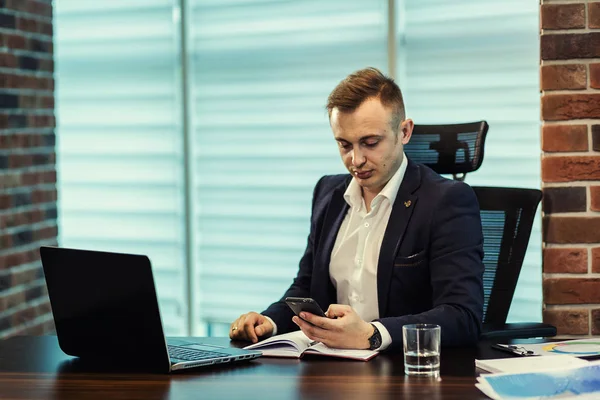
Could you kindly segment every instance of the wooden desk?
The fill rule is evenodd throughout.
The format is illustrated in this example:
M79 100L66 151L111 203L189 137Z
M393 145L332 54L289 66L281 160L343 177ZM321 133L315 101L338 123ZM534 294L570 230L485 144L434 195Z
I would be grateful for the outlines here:
M324 357L307 356L301 360L291 359L261 358L247 362L216 367L200 368L169 375L134 373L123 368L84 365L81 360L64 355L60 350L55 336L30 337L26 336L0 341L0 399L193 399L361 399L487 399L475 386L474 358L501 358L505 354L492 350L486 343L471 349L443 349L441 360L441 377L437 379L420 378L404 376L403 355L381 355L368 362L340 360ZM203 341L230 346L229 338L207 338Z

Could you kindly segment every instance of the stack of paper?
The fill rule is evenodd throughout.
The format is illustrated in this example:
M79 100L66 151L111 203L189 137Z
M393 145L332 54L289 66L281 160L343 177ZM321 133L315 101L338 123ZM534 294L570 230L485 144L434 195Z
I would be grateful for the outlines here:
M589 362L578 358L566 355L558 355L553 357L515 357L499 359L481 360L475 360L476 367L485 371L496 373L501 373L505 372L514 373L538 371L546 369L564 368L574 366L588 365Z
M589 362L585 361L584 365L541 370L533 372L486 374L479 377L476 386L485 394L493 399L578 399L600 399L600 361ZM526 360L539 359L547 361L552 357L526 357L519 360Z

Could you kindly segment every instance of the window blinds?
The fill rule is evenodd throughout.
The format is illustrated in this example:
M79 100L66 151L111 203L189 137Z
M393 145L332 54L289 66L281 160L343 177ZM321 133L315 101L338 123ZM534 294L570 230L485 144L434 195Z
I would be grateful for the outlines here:
M402 0L398 9L399 16L398 39L398 80L403 90L408 114L416 123L429 124L487 120L490 126L486 141L484 162L479 170L466 176L466 182L472 185L540 188L539 97L539 2L531 0L458 0L450 2L443 0ZM509 321L541 321L541 276L541 224L538 218L534 225L528 250L509 315Z
M178 44L176 40L177 28L173 22L173 9L171 0L126 0L103 2L91 0L60 0L55 3L57 99L57 159L59 203L60 245L70 247L147 254L152 260L165 330L168 335L186 334L186 303L183 295L185 272L183 224L182 135L178 114L180 108L176 72L179 65Z
M328 93L350 72L371 65L386 70L387 1L346 0L342 3L315 0L282 2L225 0L192 0L191 4L190 37L191 77L193 84L193 121L195 196L196 268L198 283L198 321L229 323L241 313L253 310L260 311L282 296L296 274L299 260L306 246L313 188L322 175L344 171L328 122L325 106Z

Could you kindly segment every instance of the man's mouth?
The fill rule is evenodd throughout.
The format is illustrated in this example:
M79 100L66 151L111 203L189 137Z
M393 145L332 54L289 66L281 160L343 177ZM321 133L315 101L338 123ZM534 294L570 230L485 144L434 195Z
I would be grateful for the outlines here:
M354 176L362 180L370 178L374 172L371 170L368 171L355 171L353 172Z

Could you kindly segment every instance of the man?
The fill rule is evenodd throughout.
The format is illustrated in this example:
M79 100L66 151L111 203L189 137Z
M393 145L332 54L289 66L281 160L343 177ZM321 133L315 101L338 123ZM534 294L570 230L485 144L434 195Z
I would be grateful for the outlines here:
M402 325L416 323L431 323L441 325L442 345L464 345L476 342L480 333L483 310L483 238L478 204L472 189L464 183L445 179L426 167L408 160L402 147L409 142L414 125L406 116L401 91L393 81L373 67L355 72L340 82L329 96L327 107L331 127L343 161L351 175L323 176L314 188L310 234L306 251L300 262L299 272L284 296L261 314L251 312L243 315L231 324L230 338L256 342L262 337L284 333L300 328L309 338L336 348L373 349L397 351L402 350ZM305 313L299 319L282 300L288 297L313 297L326 312L327 318Z

